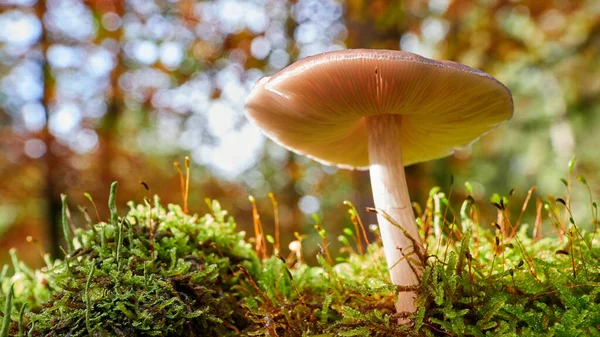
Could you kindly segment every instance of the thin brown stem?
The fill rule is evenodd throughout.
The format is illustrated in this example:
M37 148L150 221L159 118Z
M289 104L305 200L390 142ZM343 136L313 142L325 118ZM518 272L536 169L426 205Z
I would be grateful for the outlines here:
M182 193L182 201L185 202L185 197L186 199L185 192L185 184L184 175L179 163L178 162L174 162L173 164L177 171L179 176L181 193Z
M513 227L513 228L509 236L509 239L513 237L515 235L523 216L525 212L533 192L538 188L535 186L528 190L527 196L524 202L522 207L521 212L517 221Z
M278 204L276 199L273 193L270 192L268 195L272 202L273 209L274 215L275 247L275 248L278 254L280 251L280 225L279 221Z
M189 195L190 175L190 157L186 155L185 159L186 177L185 187L184 198L184 213L188 214L188 201Z

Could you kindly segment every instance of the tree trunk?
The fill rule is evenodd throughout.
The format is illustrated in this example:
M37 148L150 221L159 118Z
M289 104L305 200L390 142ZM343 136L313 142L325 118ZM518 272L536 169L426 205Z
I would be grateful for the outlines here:
M49 247L49 252L53 258L59 257L60 251L60 242L61 236L59 223L59 219L61 207L60 193L57 187L57 167L60 167L59 160L52 150L54 138L49 129L50 107L53 93L52 80L49 66L46 56L47 49L50 43L46 29L43 27L39 45L42 52L42 58L41 60L43 72L43 91L42 104L44 108L46 121L45 128L43 132L43 139L46 146L46 152L43 158L45 166L45 185L43 194L47 204L46 213L46 219ZM39 1L36 7L36 13L43 26L43 19L46 12L46 8L45 1Z

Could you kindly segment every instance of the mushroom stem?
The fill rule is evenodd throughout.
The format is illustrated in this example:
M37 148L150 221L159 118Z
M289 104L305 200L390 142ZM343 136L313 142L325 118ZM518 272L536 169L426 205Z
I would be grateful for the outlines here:
M402 121L402 116L385 114L372 116L366 118L368 133L368 145L371 183L375 206L378 210L378 220L388 266L393 284L403 286L413 286L418 285L422 274L422 263L420 258L423 254L423 246L418 231L408 192L402 157L400 140L399 125ZM397 313L406 312L412 313L416 310L413 302L416 295L414 291L401 291L396 306ZM399 323L408 323L407 319L400 319Z

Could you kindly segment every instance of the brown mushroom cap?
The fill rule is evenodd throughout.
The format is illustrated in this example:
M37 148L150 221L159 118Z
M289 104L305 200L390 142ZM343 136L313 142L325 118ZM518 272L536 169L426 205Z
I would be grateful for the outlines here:
M261 79L256 85L246 101L246 113L249 119L259 126L267 136L288 149L307 156L325 164L349 168L369 168L369 160L365 117L381 114L401 115L398 125L404 165L408 165L449 155L457 148L465 146L512 116L513 104L509 89L488 74L455 62L431 60L411 53L401 51L356 49L325 53L303 59L272 76Z

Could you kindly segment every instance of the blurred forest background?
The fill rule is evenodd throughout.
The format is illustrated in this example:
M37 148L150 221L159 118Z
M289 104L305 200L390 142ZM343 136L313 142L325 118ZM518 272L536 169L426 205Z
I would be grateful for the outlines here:
M293 231L308 233L307 254L319 244L311 214L319 214L333 241L349 223L343 200L350 200L361 210L372 204L368 172L352 172L323 166L289 152L262 137L259 131L244 120L243 109L245 97L259 78L271 74L302 57L342 48L372 48L401 49L433 58L454 60L493 74L513 91L515 105L514 118L457 155L407 168L412 199L424 205L430 189L438 184L447 192L454 175L453 202L460 203L467 195L463 182L470 181L485 226L497 218L489 200L493 193L507 195L514 186L513 208L516 215L530 187L537 185L536 197L564 196L566 192L559 179L567 174L567 161L577 155L577 174L585 176L597 197L600 187L600 0L225 0L203 1L179 0L46 0L0 0L0 264L7 261L9 247L17 247L20 257L36 265L40 259L39 249L24 239L31 234L48 250L61 235L54 229L60 213L60 193L68 194L71 211L80 225L84 224L75 205L93 209L83 192L93 195L102 219L106 219L108 191L111 181L119 180L118 204L123 215L128 200L142 201L147 193L139 182L143 181L166 202L182 203L179 177L172 163L189 154L192 164L190 212L207 212L204 198L218 199L235 217L241 229L251 229L252 220L249 194L255 196L267 232L271 231L273 213L268 193L273 192L278 200L284 243L293 239ZM580 222L591 216L584 186L575 184L574 213ZM533 223L536 202L531 202L524 222ZM371 224L375 219L361 211L364 221Z

